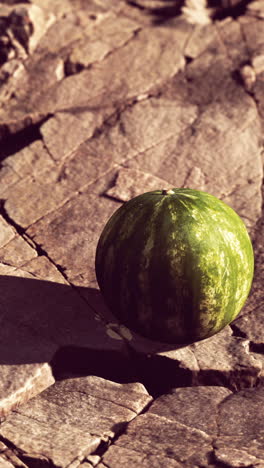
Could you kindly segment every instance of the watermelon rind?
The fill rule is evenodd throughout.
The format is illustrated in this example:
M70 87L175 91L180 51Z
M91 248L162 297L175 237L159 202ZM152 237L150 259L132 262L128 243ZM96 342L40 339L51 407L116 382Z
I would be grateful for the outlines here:
M207 338L218 332L237 317L247 299L252 283L254 268L254 257L251 241L243 221L233 209L222 201L208 193L187 188L176 188L168 190L158 190L144 193L123 204L111 217L104 227L97 246L95 264L97 280L106 304L120 322L139 334L149 339L172 344L187 344Z

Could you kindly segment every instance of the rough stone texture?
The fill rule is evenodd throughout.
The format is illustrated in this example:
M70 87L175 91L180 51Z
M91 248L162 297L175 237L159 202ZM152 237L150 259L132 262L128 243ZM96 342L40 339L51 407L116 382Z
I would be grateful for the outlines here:
M18 365L12 364L12 368L8 363L0 365L1 378L0 399L0 417L3 418L15 407L27 401L54 383L54 380L50 366L46 363L40 364L28 364ZM16 340L22 342L21 336L16 331L16 329L9 328L9 333L11 333ZM6 341L3 345L7 346Z
M220 450L226 447L237 449L239 451L244 452L261 460L262 464L264 461L263 433L263 409L262 405L263 399L263 387L242 391L228 399L220 406L219 417L218 421L219 425L219 432L215 447ZM240 429L237 431L237 426ZM234 430L237 433L234 435Z
M60 112L57 113L41 126L41 132L45 144L54 160L60 160L70 156L73 151L83 142L90 138L95 130L102 124L103 118L103 114L98 114L88 111L83 110L82 112L64 112L66 113Z
M0 417L6 415L9 411L20 403L26 401L43 390L54 382L52 371L46 360L39 358L41 353L39 349L43 348L41 352L52 353L56 349L47 341L46 343L39 337L32 340L32 335L29 329L23 327L19 327L15 319L12 324L11 312L14 316L17 312L19 318L21 312L26 316L29 312L29 308L22 302L14 291L18 292L18 288L12 281L15 276L19 282L31 278L30 274L5 265L0 265L1 300L0 315L0 322L1 326L0 333L1 337L0 342L0 372L1 376L0 385ZM10 347L10 337L12 337L14 344ZM39 357L34 359L34 354ZM13 305L9 304L12 299Z
M200 386L198 387L190 387L175 389L169 394L162 396L155 401L148 412L150 414L155 414L170 420L176 420L180 423L200 430L212 435L218 435L218 405L233 393L224 387L206 387Z
M13 468L14 464L13 466L9 461L4 459L1 456L0 459L0 464L1 468Z
M145 191L157 190L161 187L167 188L168 184L167 182L142 171L135 169L136 170L131 169L123 168L118 171L118 173L115 181L115 185L108 190L107 190L106 194L111 197L124 202L129 200L134 197L141 194ZM137 184L135 186L135 180L138 180Z
M21 267L25 263L36 257L37 257L37 253L35 249L31 247L29 243L27 243L21 236L17 236L13 239L6 245L0 249L0 262L3 263L18 267Z
M6 0L0 6L0 368L0 467L36 468L41 465L73 468L114 467L260 467L264 466L263 431L263 260L263 218L264 4L262 0L250 2L228 1L214 2L198 1L120 0L29 0L24 3ZM146 340L119 324L104 304L95 278L94 259L98 238L107 219L124 202L142 192L171 186L186 187L207 191L226 201L242 216L254 240L255 258L255 275L250 297L237 320L214 337L186 347L172 347Z
M165 466L169 468L178 468L182 467L182 464L171 458L158 454L153 455L144 453L137 450L135 450L128 448L111 445L104 456L102 462L98 463L98 468L103 468L107 467L112 468L120 466L120 459L124 465L133 468L141 467L144 468L161 468Z
M102 222L106 222L109 217L118 206L118 204L110 199L97 196L88 190L67 203L61 208L52 213L33 225L27 230L27 234L39 245L46 251L56 264L62 267L69 281L79 286L89 286L89 283L95 280L95 276L94 269L91 273L89 266L93 267L91 259L94 259L96 245L99 237L102 226ZM78 229L81 224L81 230Z
M11 241L15 236L15 232L13 228L8 224L2 216L0 216L0 244L1 248L3 247Z
M111 338L102 322L91 313L93 302L90 298L90 308L69 285L55 268L47 259L40 256L29 261L27 270L32 273L5 265L0 265L1 302L0 315L0 372L1 376L0 385L0 411L3 416L19 403L27 400L54 382L52 370L48 364L58 350L68 346L77 347L86 346L86 360L100 359L100 350L105 349L105 355L121 352L123 347L122 341ZM10 347L10 336L15 344Z
M32 456L44 461L49 459L55 466L67 466L77 458L80 462L99 445L102 439L106 441L118 433L127 422L131 420L152 400L141 384L132 384L122 385L92 376L75 379L70 379L58 382L23 406L15 410L1 426L0 435L16 446L30 464ZM31 439L34 432L34 440Z
M263 441L263 410L261 406L263 399L263 387L242 391L235 394L222 387L208 387L181 388L173 390L170 394L162 396L153 403L147 413L136 418L128 427L126 433L120 436L117 440L103 456L102 465L114 468L118 466L118 457L124 452L124 460L129 460L132 466L136 466L136 462L144 461L146 467L151 467L151 459L157 452L156 466L161 466L166 460L159 457L168 456L168 466L218 466L217 462L233 467L258 466L263 466L264 462ZM174 465L175 461L180 465Z
M198 364L200 371L198 374L198 381L203 382L204 376L207 383L219 384L223 383L234 391L244 387L251 387L255 385L263 374L262 364L262 360L253 355L249 351L249 341L238 337L234 337L230 328L227 327L212 338L190 345ZM217 354L213 351L217 349Z
M177 422L177 420L169 420L154 414L147 413L136 418L134 422L129 425L125 435L120 436L116 445L145 454L154 456L161 455L166 456L181 463L185 463L190 466L205 465L208 463L208 458L211 451L212 438L204 432Z

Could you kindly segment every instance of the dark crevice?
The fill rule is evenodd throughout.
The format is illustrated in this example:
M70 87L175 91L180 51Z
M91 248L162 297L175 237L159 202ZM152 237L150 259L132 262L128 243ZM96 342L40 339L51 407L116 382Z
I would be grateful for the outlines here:
M186 65L187 65L193 61L193 58L188 56L185 56Z
M102 457L104 454L106 452L113 441L112 439L110 442L110 439L106 441L102 439L99 445L95 451L90 454L94 456L94 455Z
M260 380L258 375L258 371L253 369L252 372L246 367L241 366L241 368L233 371L204 370L199 371L197 377L197 381L196 385L201 386L217 386L224 387L235 393L248 388L254 388L259 386Z
M143 6L139 4L135 1L131 0L127 0L127 4L138 9L142 11L146 10L146 7Z
M192 385L192 372L181 368L179 362L168 358L164 356L154 355L150 356L143 354L138 354L137 361L137 365L140 376L140 380L154 399L164 394L169 392L172 388L190 386Z
M184 369L180 367L180 362L160 355L148 355L143 353L135 352L121 353L117 351L105 350L96 350L82 347L70 346L64 346L57 351L50 363L55 379L59 380L71 377L78 377L90 375L95 375L102 378L119 383L128 383L139 382L143 384L151 396L155 399L162 395L169 393L172 389L177 388L194 386L222 386L234 392L258 385L258 379L257 375L248 375L248 369L243 369L231 372L226 372L214 370L208 370L192 371L188 369Z
M219 6L219 1L214 0L208 1L208 6L213 8L214 10L212 14L212 19L213 21L218 20L223 20L228 17L234 18L235 19L245 14L247 9L247 5L253 1L251 0L242 0L238 1L226 0L222 0L222 5L220 9Z
M2 199L0 199L0 213L1 215L8 224L13 227L17 234L23 238L27 243L37 251L38 255L43 255L43 253L40 248L37 247L27 235L25 231L26 231L26 229L22 227L13 220L9 215L5 207L5 204L6 200Z
M90 67L85 67L83 64L79 63L75 63L70 60L71 59L66 59L64 63L64 73L65 77L71 76L72 75L77 74L84 70L85 68L87 69Z
M15 134L9 134L5 136L1 142L0 153L0 161L4 160L7 157L16 153L25 147L29 145L35 141L41 139L41 134L39 129L39 125L34 125L20 131Z
M146 7L132 0L128 0L127 3L132 6L137 8L152 16L154 24L161 24L166 22L173 18L178 16L181 14L181 10L184 5L184 0L164 0L164 6L160 7Z
M0 143L1 141L0 150L0 161L2 161L8 157L20 151L35 141L42 140L42 136L40 130L41 125L49 119L51 115L48 115L43 118L36 124L31 124L19 131L15 133L11 132L7 125L1 126L0 131Z
M69 375L79 377L85 375L95 375L119 383L124 383L141 382L149 392L149 394L155 398L167 392L176 387L191 386L192 376L190 371L185 369L181 369L178 362L162 356L155 355L148 357L148 355L141 353L133 353L133 355L127 355L116 351L104 350L95 350L87 348L72 346L65 346L58 350L50 363L55 379L60 380L65 378Z
M231 468L231 466L228 462L226 463L222 462L216 457L215 450L213 450L209 455L209 461L208 459L209 466L211 466L215 468ZM251 468L251 466L249 465L247 465L247 468Z
M32 456L25 454L20 454L19 458L20 458L23 463L29 468L57 468L56 465L54 465L50 459L45 458L41 458L41 454L38 459L38 457L33 455L34 456Z
M0 440L7 448L8 449L12 450L12 451L16 452L17 450L16 446L10 441L6 438L1 435L0 436Z
M103 455L107 452L108 448L116 442L120 437L121 436L126 433L126 431L129 425L133 420L129 421L130 422L125 421L114 424L111 428L111 432L112 430L115 434L115 436L107 441L102 440L100 444L92 455L97 455L103 458ZM143 409L143 410L136 415L134 419L139 416L147 412L153 403L153 401L150 401ZM100 460L100 462L105 462L102 460Z
M1 199L0 200L0 213L7 223L13 227L17 233L19 235L33 248L35 249L39 257L40 256L45 256L56 268L63 276L67 281L67 278L64 272L64 268L60 265L56 264L49 256L47 252L38 244L26 233L26 229L22 227L13 220L9 215L5 207L5 201L7 200Z
M179 1L174 3L176 4L171 6L165 6L160 8L152 9L151 14L155 17L153 23L157 25L161 25L180 15L181 15L181 10L184 4L184 1Z
M9 225L11 225L20 236L24 236L25 230L24 228L23 228L14 221L9 215L5 207L5 204L6 200L2 199L0 199L0 213L1 215Z
M240 70L237 70L237 69L233 71L232 70L231 75L232 79L239 85L244 87L244 81L241 75L241 74ZM250 65L250 62L248 61L244 61L240 63L240 68L244 67L242 66Z
M108 441L102 440L101 441L101 442L95 451L91 453L91 455L95 455L100 457L101 458L100 463L103 463L105 467L109 466L104 463L103 458L104 454L106 453L110 446L114 444L120 436L124 434L129 424L129 422L120 422L122 423L115 424L111 429L114 433L115 431L115 435L113 438L106 440Z
M259 354L264 354L264 343L258 343L250 342L249 347L250 352L256 353Z
M65 274L65 268L58 264L53 261L53 260L48 254L46 250L42 248L42 246L36 243L34 239L33 239L27 234L25 234L24 238L32 244L34 244L33 245L39 256L45 256L55 267L68 282L68 279L66 275Z
M31 3L30 0L1 0L1 3L9 5L21 4L19 3L27 4L25 3L29 4Z
M131 6L136 8L152 16L154 24L162 24L182 14L182 9L185 5L185 0L164 0L164 6L152 6L150 7L142 5L135 0L127 0L127 3ZM208 10L208 16L210 16L213 21L219 20L223 20L228 17L236 18L246 13L247 5L254 0L208 0L204 10Z
M233 332L233 336L241 338L247 338L247 337L246 333L243 332L233 323L234 324L230 324L230 326Z

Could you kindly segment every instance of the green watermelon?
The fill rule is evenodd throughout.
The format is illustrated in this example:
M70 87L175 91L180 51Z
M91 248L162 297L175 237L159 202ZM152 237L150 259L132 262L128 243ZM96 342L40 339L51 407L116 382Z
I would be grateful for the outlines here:
M249 293L253 277L254 263L253 248L244 223L234 210L215 197L205 192L184 188L176 188L168 190L158 190L142 194L125 203L114 213L105 226L98 242L95 263L97 280L104 299L109 308L122 324L141 335L152 340L173 344L186 344L207 338L218 332L237 317Z

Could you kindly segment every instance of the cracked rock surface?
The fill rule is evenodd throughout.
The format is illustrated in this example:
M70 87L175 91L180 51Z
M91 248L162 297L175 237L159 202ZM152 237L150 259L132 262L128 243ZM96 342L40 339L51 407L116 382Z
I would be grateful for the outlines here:
M1 0L0 5L0 389L0 468L70 467L75 468L163 467L264 468L263 424L264 418L264 331L263 266L264 262L263 165L264 79L264 0L207 2L203 0L178 2L173 0L73 0ZM215 336L188 346L176 348L142 338L118 323L104 304L95 278L94 259L97 242L106 220L122 203L143 192L171 186L189 187L211 193L232 206L244 220L253 241L255 253L255 275L250 296L238 318Z

